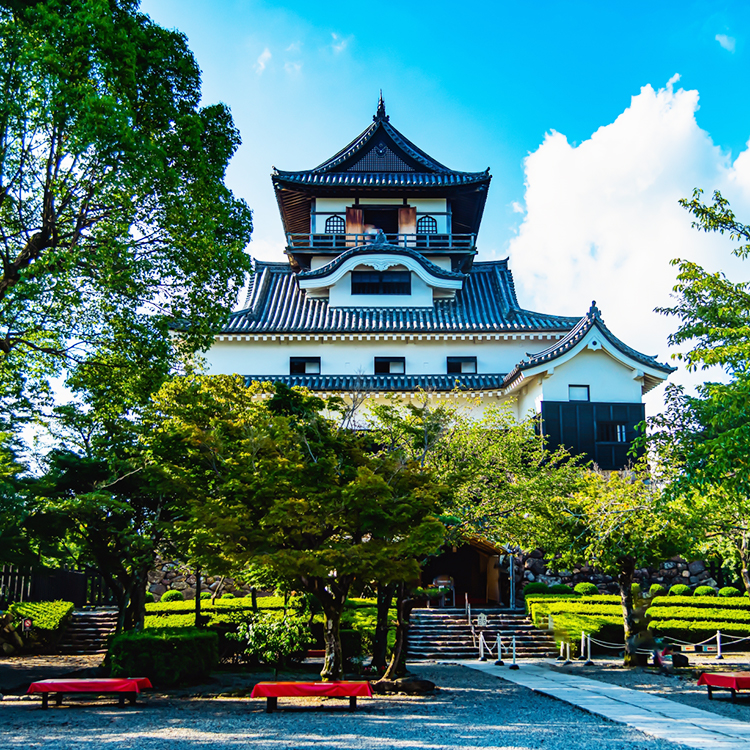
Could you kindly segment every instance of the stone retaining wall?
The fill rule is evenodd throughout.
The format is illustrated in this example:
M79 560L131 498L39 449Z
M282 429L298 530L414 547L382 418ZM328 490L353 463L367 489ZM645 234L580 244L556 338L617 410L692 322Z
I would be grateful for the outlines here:
M159 601L165 592L171 590L181 591L185 599L194 599L196 595L196 577L193 569L177 561L160 561L148 574L148 591L153 594L155 601ZM212 593L221 585L221 594L226 593L231 593L238 597L249 596L251 589L250 585L240 583L231 578L225 578L222 585L221 577L205 576L201 575L201 591Z

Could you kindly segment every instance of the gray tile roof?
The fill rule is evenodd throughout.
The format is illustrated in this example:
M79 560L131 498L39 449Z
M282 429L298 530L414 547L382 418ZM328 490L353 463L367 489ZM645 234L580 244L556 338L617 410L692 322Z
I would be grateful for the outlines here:
M549 347L539 352L532 354L528 354L528 358L521 361L507 376L504 385L509 386L523 371L551 361L561 356L576 346L592 328L596 327L607 340L620 352L639 363L667 374L674 372L675 368L657 361L656 357L646 355L628 346L614 335L604 323L596 303L592 302L591 308L564 337Z
M315 391L329 391L398 392L418 390L448 392L455 389L464 390L501 390L504 374L397 375L392 373L380 375L287 375L279 376L257 375L244 375L247 384L254 380L277 382L281 382L289 386L303 386Z
M307 279L324 278L335 271L340 265L353 256L364 258L371 255L380 255L384 253L391 255L409 257L415 259L431 274L438 278L459 280L464 278L465 274L444 269L427 259L418 251L407 247L391 245L377 240L370 246L355 247L343 252L327 264L313 271L303 271L298 274L299 279ZM376 237L383 237L382 233Z
M273 173L274 178L285 183L305 185L348 187L433 187L467 185L489 181L489 171L474 173L449 172L445 173L422 173L412 172L390 173L362 172L337 172L319 173L314 171L304 172L288 172L277 170Z
M429 308L376 307L330 307L327 299L313 299L300 290L294 273L288 264L257 261L254 275L249 288L245 308L230 315L221 333L269 334L276 333L487 333L553 331L568 332L579 319L528 311L519 307L512 276L506 260L475 263L454 299L439 299Z

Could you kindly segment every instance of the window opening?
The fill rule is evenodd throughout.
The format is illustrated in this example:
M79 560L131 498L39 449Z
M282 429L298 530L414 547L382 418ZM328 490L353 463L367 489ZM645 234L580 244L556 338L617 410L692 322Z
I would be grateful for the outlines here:
M417 221L417 234L437 234L437 220L431 216L422 216Z
M344 218L338 215L334 215L327 218L325 222L325 233L330 234L346 234L346 224Z
M597 438L599 442L603 442L622 443L627 442L626 433L627 426L626 423L612 422L598 422L596 427L597 431Z
M375 374L405 374L405 357L374 357L374 370Z
M589 385L569 385L568 389L569 393L569 401L590 401Z
M447 374L475 374L477 371L477 358L475 357L447 357Z
M321 357L290 357L290 375L297 375L320 374L321 370Z
M411 273L407 271L351 271L351 295L411 295Z

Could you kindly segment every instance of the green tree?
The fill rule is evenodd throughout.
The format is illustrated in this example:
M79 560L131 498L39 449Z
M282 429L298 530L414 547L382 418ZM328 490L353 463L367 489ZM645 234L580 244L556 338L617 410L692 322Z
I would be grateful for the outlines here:
M189 497L190 513L179 526L189 538L190 557L215 573L234 572L254 563L268 566L281 577L292 580L319 600L326 618L324 679L341 679L343 664L340 637L340 621L345 600L355 580L363 581L418 578L417 559L441 545L444 527L434 516L445 487L434 481L428 472L377 453L369 434L345 429L321 412L341 413L345 407L336 398L326 402L299 389L256 384L248 389L237 376L192 377L169 381L155 397L154 427L149 440L154 459L178 494Z
M688 260L678 259L673 262L678 268L674 305L658 310L679 320L678 329L670 337L670 344L686 348L677 355L692 372L719 366L724 372L724 382L706 382L697 387L695 396L688 394L681 386L668 386L665 412L648 421L650 433L647 441L663 463L675 467L667 490L672 496L684 498L691 510L695 527L695 553L718 556L739 566L746 590L750 591L750 390L750 290L747 282L732 282L721 272L710 272ZM695 218L693 226L701 231L727 234L734 245L732 253L743 260L750 254L750 228L736 220L727 200L716 191L711 204L703 203L701 190L696 189L691 200L679 201Z
M102 368L115 381L123 367L147 369L164 347L192 351L209 346L212 335L229 310L250 266L244 250L251 233L251 212L224 184L225 168L241 140L225 104L200 107L200 71L182 33L161 28L138 10L138 0L5 0L0 3L0 389L0 414L13 413L16 426L26 398L42 393L50 376L83 362ZM178 323L183 335L171 339L168 328Z
M570 568L585 561L599 571L612 576L618 583L622 606L625 637L625 666L634 665L637 645L634 637L637 632L632 594L635 569L665 560L683 550L688 538L688 528L680 504L668 505L645 465L640 465L632 472L612 472L608 475L588 470L581 474L576 490L568 494L551 496L544 501L527 505L524 512L524 523L519 526L519 541L527 547L536 546L543 547L548 562L559 569Z

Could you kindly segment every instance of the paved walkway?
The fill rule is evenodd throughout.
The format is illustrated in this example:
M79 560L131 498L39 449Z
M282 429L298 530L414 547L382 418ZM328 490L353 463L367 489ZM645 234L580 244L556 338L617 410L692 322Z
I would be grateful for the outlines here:
M589 712L619 723L628 725L653 736L700 750L748 750L750 746L750 723L729 719L708 711L698 709L645 692L622 687L587 678L561 673L541 665L523 665L517 670L495 666L490 662L484 663L472 660L460 662L465 666L492 675L577 706Z

